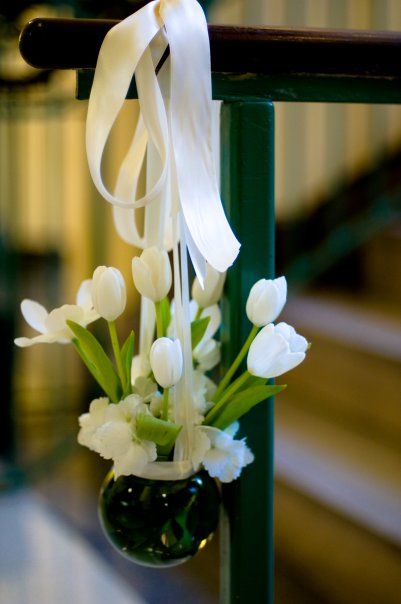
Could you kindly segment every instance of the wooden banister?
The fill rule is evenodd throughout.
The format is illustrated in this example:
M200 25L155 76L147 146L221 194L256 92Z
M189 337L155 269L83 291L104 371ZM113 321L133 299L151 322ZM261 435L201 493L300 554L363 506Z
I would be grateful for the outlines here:
M213 73L278 75L327 76L348 76L384 78L401 78L401 33L357 30L297 29L265 27L239 27L213 25L209 27ZM37 18L28 23L21 33L20 42L21 54L28 63L35 67L45 69L82 69L95 67L99 49L106 33L118 22L114 20L92 19L59 19Z

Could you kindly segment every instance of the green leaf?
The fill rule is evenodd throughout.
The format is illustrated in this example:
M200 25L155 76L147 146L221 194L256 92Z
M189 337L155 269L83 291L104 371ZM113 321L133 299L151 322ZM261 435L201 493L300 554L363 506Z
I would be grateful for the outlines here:
M277 394L287 387L284 385L265 385L263 386L253 386L244 390L237 392L227 401L218 415L210 424L215 427L223 430L235 421L248 412L257 404Z
M250 374L247 379L240 387L237 391L237 393L238 393L244 390L252 387L266 385L268 379L259 377Z
M159 419L151 415L140 413L136 420L136 433L138 437L144 440L152 441L159 445L163 446L173 444L182 428L183 426L172 423L172 422Z
M89 370L112 402L117 403L121 397L121 382L113 365L95 336L86 329L73 321L67 319L66 323L73 333L75 337L73 343L76 349Z
M135 335L134 331L131 331L124 344L122 348L121 353L123 365L127 385L127 391L123 393L125 397L132 393L131 376L131 368L133 355L134 351Z
M191 329L192 349L195 349L203 337L209 324L211 317L207 316L202 318L194 320L191 324Z
M171 321L171 317L170 302L168 298L169 297L166 297L160 301L160 310L162 318L163 328L163 334L165 335L167 334L167 330L169 326Z

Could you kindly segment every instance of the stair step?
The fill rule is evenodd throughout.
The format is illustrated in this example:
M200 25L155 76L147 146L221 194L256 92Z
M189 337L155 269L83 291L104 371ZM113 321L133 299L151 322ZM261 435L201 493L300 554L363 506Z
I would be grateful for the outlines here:
M312 342L312 347L305 362L298 368L280 380L288 384L288 390L277 399L279 406L281 401L291 400L297 408L305 410L314 415L350 429L356 434L366 435L373 441L380 442L401 451L401 373L400 369L401 353L401 325L394 316L386 317L370 309L359 310L352 304L309 296L299 296L288 305L284 319L293 325Z
M394 361L401 362L401 322L400 307L382 303L378 310L378 300L365 298L364 299L341 295L319 293L314 295L297 296L288 302L285 312L286 320L309 333L319 335L349 347Z
M285 603L324 604L399 604L401 589L401 558L399 550L358 527L285 484L276 482L276 514L275 531L276 551L275 564L278 576L290 577L294 587L288 597L278 601Z
M338 514L354 522L370 532L394 544L401 546L401 464L398 451L374 443L370 440L322 419L314 417L289 402L277 403L276 420L276 441L275 458L277 478Z
M401 478L399 454L328 422L312 417L289 402L277 403L275 456L276 476L276 511L275 520L276 566L279 575L289 575L304 595L305 602L318 602L322 604L354 604L359 601L368 604L398 604L401 591Z

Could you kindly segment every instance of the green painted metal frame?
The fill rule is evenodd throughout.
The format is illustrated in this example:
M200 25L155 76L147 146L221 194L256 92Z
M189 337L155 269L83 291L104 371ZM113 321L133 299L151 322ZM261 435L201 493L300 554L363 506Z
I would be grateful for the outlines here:
M261 278L274 276L274 108L270 102L239 101L223 104L221 118L222 196L232 225L242 243L241 252L234 266L228 273L227 290L223 312L224 322L224 361L227 365L233 358L248 334L251 326L244 311L249 290L255 281ZM244 471L240 479L224 487L225 520L222 524L222 571L221 602L239 602L244 604L250 602L273 603L274 576L273 531L273 480L274 414L273 399L256 408L241 421L241 430L255 455L255 462Z
M401 102L401 82L400 78L366 77L362 79L357 76L301 75L267 75L250 73L246 74L212 73L213 98L228 101L242 101L246 99L253 101L310 102L359 103L396 104ZM92 85L94 73L94 69L79 69L77 81L77 98L83 100L87 99ZM134 81L127 94L127 98L138 98Z

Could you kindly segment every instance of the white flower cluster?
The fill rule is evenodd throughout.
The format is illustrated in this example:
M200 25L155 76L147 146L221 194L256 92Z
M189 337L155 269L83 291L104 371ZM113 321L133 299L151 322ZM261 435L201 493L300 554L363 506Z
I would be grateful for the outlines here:
M166 429L176 423L176 398L184 364L180 340L175 338L174 300L166 314L167 296L173 282L168 253L155 247L146 250L132 262L133 280L139 292L154 303L158 335L149 352L133 356L133 335L130 355L127 360L119 346L115 322L126 307L126 286L121 273L113 267L97 267L91 280L84 281L79 289L75 305L65 305L48 313L44 307L32 300L23 300L21 307L23 315L30 326L41 334L32 338L16 338L16 344L23 347L38 343L79 341L86 326L102 316L109 324L118 375L98 343L93 342L91 334L86 335L85 350L90 368L94 366L104 367L108 381L103 388L109 396L92 401L88 412L80 416L78 441L103 457L113 461L115 476L141 474L148 463L158 460L158 449L149 432L140 432L137 419L144 416L160 422ZM279 376L295 367L304 360L308 344L291 326L284 323L273 324L286 303L287 285L284 276L274 280L261 279L251 289L246 306L246 313L253 326L248 340L218 386L206 374L220 363L220 344L216 338L222 319L219 304L226 276L208 266L203 288L195 278L189 310L191 323L198 335L193 342L191 370L192 398L194 406L191 462L195 471L203 465L210 475L226 483L236 479L244 467L253 461L253 455L243 440L234 439L239 424L226 425L241 416L228 413L229 420L219 424L219 415L226 411L230 396L254 376L267 380ZM247 371L233 382L236 373L247 353ZM173 426L178 435L179 426Z
M136 433L136 419L140 413L148 414L152 412L157 415L160 410L159 402L161 398L154 389L144 398L135 393L117 404L111 404L106 397L93 400L88 411L79 417L80 430L78 436L78 442L94 451L104 458L114 461L113 471L116 478L123 475L140 474L148 463L157 460L157 451L155 443L141 439ZM230 482L238 477L244 467L253 461L253 455L245 443L245 439L235 441L234 437L238 425L224 431L212 427L199 425L194 428L194 446L191 459L195 471L202 465L212 477L219 478L221 482ZM149 406L143 402L147 397L151 404ZM145 386L149 387L150 379Z
M235 440L234 437L239 427L238 421L224 431L218 429L210 426L199 426L195 428L195 445L192 452L192 462L195 468L202 464L211 477L218 478L221 482L226 483L230 482L239 477L243 468L253 462L254 458L253 454L247 446L245 439Z
M287 284L284 276L274 280L261 279L251 289L246 306L247 317L257 327L262 327L261 331L257 334L250 347L247 359L248 370L252 375L268 379L278 377L300 364L305 358L305 354L308 347L308 341L302 336L298 335L293 327L283 322L276 325L272 324L281 312L286 302L287 292Z

